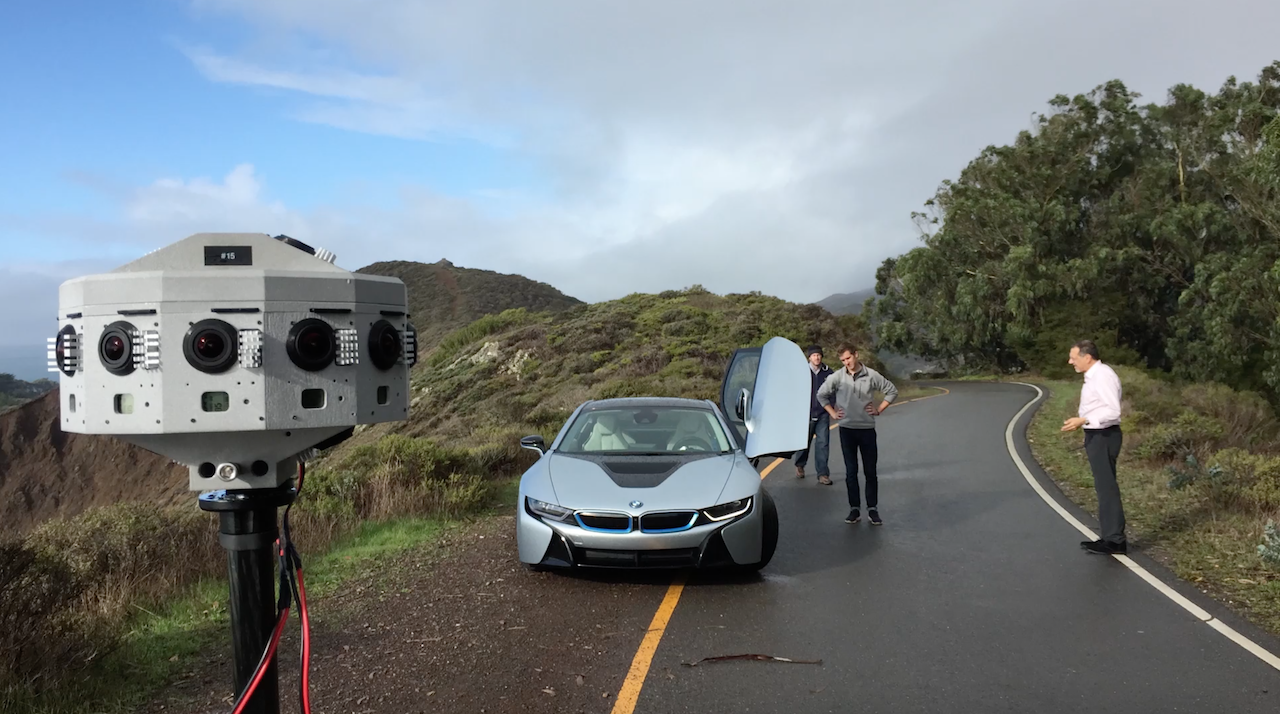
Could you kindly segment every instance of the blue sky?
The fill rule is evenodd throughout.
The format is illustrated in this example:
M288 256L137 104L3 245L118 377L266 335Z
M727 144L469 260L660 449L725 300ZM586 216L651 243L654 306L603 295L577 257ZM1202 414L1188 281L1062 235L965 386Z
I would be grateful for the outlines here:
M354 131L293 119L293 98L285 91L221 84L207 80L183 50L190 47L233 45L247 38L243 23L200 16L178 1L143 0L129 3L73 2L28 3L6 10L0 53L0 86L4 86L9 108L0 115L0 148L7 170L0 174L0 214L26 216L74 214L108 220L120 209L109 193L150 183L160 177L221 177L237 164L250 162L271 184L271 197L299 211L349 200L394 207L397 186L415 184L458 195L491 188L537 187L537 168L517 154L461 137L424 142ZM0 244L23 260L61 259L69 254L65 245L32 240L35 233L0 226Z
M802 303L870 286L879 263L920 244L910 214L987 145L1007 143L1058 93L1075 94L1117 78L1155 102L1178 81L1215 91L1230 74L1247 81L1274 59L1280 3L1224 0L1210 11L1194 0L1045 0L974 0L970 3L710 0L688 3L558 0L144 0L115 2L13 0L0 6L0 302L0 348L44 344L56 312L58 283L78 275L106 270L198 231L285 232L334 251L348 270L386 259L432 261L524 274L588 301L699 284L718 293L758 290Z

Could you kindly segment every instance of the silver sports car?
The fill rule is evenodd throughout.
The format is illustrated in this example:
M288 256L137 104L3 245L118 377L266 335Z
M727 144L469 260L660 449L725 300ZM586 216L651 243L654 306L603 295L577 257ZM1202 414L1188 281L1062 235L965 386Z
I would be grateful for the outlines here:
M534 569L592 567L705 567L762 568L771 560L778 537L778 514L755 466L760 457L791 454L807 445L811 382L809 366L799 346L777 336L761 347L738 349L731 359L721 388L720 401L649 397L596 400L580 404L548 447L540 436L525 437L520 443L542 455L521 477L517 512L517 541L520 561Z

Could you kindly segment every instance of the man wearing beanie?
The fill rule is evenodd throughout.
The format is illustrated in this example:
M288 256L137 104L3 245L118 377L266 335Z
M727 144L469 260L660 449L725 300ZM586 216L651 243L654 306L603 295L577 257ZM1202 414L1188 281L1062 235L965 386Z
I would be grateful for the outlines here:
M817 391L834 371L823 363L823 353L820 346L813 345L806 349L811 371L811 409L809 431L809 439L813 444L817 474L819 483L826 485L832 484L829 474L828 459L829 454L830 416L817 400ZM795 456L796 478L804 478L810 449L806 448L798 452Z

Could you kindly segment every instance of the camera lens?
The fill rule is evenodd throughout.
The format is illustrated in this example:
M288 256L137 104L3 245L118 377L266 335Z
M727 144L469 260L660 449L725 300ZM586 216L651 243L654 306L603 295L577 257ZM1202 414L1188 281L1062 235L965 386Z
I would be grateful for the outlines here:
M219 373L230 369L236 362L238 355L238 330L227 322L215 319L206 319L192 325L187 332L184 341L184 353L189 364L198 370L207 373Z
M113 374L120 375L126 375L134 371L133 350L133 340L132 336L135 330L132 324L122 321L117 321L107 326L100 339L98 352L104 367Z
M319 371L330 365L336 356L337 346L334 330L328 323L316 318L307 318L297 323L291 328L286 343L286 350L292 362L300 368L309 371Z
M395 365L401 353L401 337L395 327L385 320L379 320L371 328L368 340L368 345L371 361L379 370L386 370Z
M68 340L74 338L75 334L75 328L70 325L66 325L57 335L55 343L55 353L56 363L60 371L69 377L74 376L76 370L75 365L71 364L68 358L72 356L69 352Z

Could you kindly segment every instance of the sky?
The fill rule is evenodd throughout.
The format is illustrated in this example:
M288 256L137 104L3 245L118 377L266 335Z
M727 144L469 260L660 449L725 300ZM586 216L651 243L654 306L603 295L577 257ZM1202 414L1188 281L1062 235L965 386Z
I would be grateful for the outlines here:
M56 330L57 286L73 276L106 271L195 232L213 231L285 233L337 253L337 264L353 271L378 260L436 261L526 275L588 302L699 284L717 293L759 291L802 303L871 286L881 261L921 245L911 214L988 145L1010 143L1057 94L1080 94L1114 78L1158 103L1177 82L1215 91L1229 75L1248 81L1279 56L1280 2L1225 0L1211 6L1189 0L901 2L712 0L693 2L424 0L137 0L115 3L61 0L15 0L0 5L0 93L0 349L42 344Z

